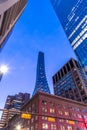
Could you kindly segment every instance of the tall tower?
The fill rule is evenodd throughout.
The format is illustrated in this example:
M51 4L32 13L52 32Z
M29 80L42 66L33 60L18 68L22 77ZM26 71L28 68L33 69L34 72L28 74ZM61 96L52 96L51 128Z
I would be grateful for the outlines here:
M69 41L79 61L81 65L85 70L87 73L87 0L51 0L51 2L60 21L66 34Z
M47 92L45 93L50 93L50 91L47 81L45 72L45 68L44 57L44 53L43 52L39 52L38 57L37 68L36 81L34 92L33 93L33 97L38 91Z
M26 5L27 1L28 0L0 0L0 49L3 45L3 42L4 44L6 40L9 36L15 24L22 13Z

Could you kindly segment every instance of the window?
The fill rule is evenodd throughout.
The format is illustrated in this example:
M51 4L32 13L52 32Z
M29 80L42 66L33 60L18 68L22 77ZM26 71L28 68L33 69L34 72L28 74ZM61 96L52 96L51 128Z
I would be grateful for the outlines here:
M78 108L76 108L76 111L79 112L81 110Z
M82 115L78 114L78 118L81 118L81 116Z
M42 126L43 129L48 129L48 124L47 123L43 123Z
M32 108L36 107L35 106L35 104L32 104Z
M50 108L50 113L54 113L56 111L52 108Z
M62 108L62 105L60 104L58 104L58 108Z
M73 126L68 126L68 130L73 130L72 127Z
M35 116L35 120L38 120L38 116Z
M36 130L38 128L38 124L36 122L35 127Z
M59 114L62 115L63 115L63 112L62 111L58 111Z
M42 116L42 120L47 120L48 118L44 116Z
M42 110L43 112L47 112L47 108L43 107Z
M65 126L60 126L60 130L65 130Z
M59 122L64 122L64 119L60 119Z
M54 104L53 102L52 102L50 102L50 106L52 106L53 108Z
M68 104L63 107L66 109L68 109Z
M35 127L31 126L31 130L34 130L34 128Z
M55 124L51 124L51 130L57 130L57 128Z
M69 116L69 112L65 112L65 115L68 116Z
M84 109L82 109L82 113L84 113L85 115L86 111L85 109Z
M47 105L47 101L46 100L42 100L42 104Z
M31 120L32 124L34 122L34 118L32 118Z

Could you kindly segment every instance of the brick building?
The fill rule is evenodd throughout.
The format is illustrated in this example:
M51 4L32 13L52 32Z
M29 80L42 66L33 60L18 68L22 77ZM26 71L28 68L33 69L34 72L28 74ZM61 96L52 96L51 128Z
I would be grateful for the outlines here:
M87 106L86 104L75 101L68 99L56 96L53 95L40 92L38 92L28 103L23 106L22 111L28 112L32 113L31 119L25 120L27 119L21 119L21 116L19 115L14 116L9 122L8 127L9 130L15 130L18 125L22 126L21 127L21 130L87 130Z

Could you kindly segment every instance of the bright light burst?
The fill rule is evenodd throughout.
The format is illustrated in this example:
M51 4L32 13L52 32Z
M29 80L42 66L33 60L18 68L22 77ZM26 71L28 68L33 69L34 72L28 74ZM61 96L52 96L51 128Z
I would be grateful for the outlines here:
M6 74L7 73L9 69L7 65L1 65L0 67L0 71L2 74Z

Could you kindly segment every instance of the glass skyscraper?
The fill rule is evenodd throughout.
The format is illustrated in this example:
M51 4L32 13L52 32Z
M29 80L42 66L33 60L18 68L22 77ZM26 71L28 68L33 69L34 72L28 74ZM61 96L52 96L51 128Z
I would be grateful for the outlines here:
M38 57L37 70L36 79L35 90L34 88L33 97L38 91L47 92L45 93L50 93L50 91L46 77L45 70L44 56L44 53L43 52L39 52Z
M85 70L87 73L87 0L51 0L51 2L60 21L67 36L67 37L69 40L72 47L75 52L78 59L81 65Z

